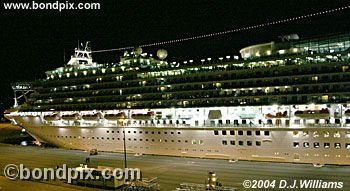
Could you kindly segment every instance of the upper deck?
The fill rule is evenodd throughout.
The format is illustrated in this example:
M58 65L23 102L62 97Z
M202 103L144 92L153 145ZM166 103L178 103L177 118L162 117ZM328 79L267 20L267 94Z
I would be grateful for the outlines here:
M184 107L228 106L241 105L297 104L316 103L347 103L350 99L350 55L349 51L350 44L349 35L340 35L324 38L284 42L268 55L262 55L241 59L236 56L227 56L216 59L211 58L185 61L181 63L167 61L165 53L161 51L158 59L147 53L142 53L142 49L136 49L131 52L125 52L119 63L105 64L98 64L93 62L72 64L47 72L47 79L35 82L35 91L28 102L30 110L75 110L125 108L153 108Z

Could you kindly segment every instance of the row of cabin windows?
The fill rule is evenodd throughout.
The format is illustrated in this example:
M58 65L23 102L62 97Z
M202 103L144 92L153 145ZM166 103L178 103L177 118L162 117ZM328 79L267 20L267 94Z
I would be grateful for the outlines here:
M133 124L137 124L137 123L141 125L144 124L153 124L151 125L157 124L177 124L177 125L181 124L185 125L186 123L186 121L182 120L183 121L178 120L174 121L173 120L169 120L169 123L166 122L168 121L164 120L149 120L151 121L145 120L138 120L138 123L137 121L133 121Z
M183 142L185 143L189 143L189 141L187 140L181 141L183 140L176 140L178 141L174 140L160 139L155 140L157 139L139 139L139 141L141 141L145 140L146 142L149 141L156 142L154 141L161 142L174 142L172 143L176 142L179 143ZM191 139L191 144L194 145L202 145L204 141L202 140L197 140L193 139L192 141ZM128 138L129 141L138 141L138 139L134 138L135 139ZM119 138L118 139L119 141Z
M139 141L144 141L142 140L149 141L156 142L154 141L161 142L175 142L175 140L171 140L163 139L165 140L160 139L154 140L156 139L139 139ZM113 136L112 138L108 137L91 137L91 139L111 140L115 140L115 138ZM196 144L202 145L203 144L203 140L193 140L192 139L191 144L195 145ZM57 136L49 135L50 137L65 138L77 138L76 136ZM135 139L128 138L129 141L138 141L138 139L134 138ZM90 139L90 137L86 137L84 136L80 138L87 139ZM182 142L187 143L190 141L186 140L185 140ZM181 143L182 141L183 140L177 140L178 143ZM117 140L124 140L121 138L117 138ZM81 137L77 137L79 138Z
M238 74L210 75L205 74L201 76L195 76L187 78L176 77L172 79L170 78L167 82L149 81L151 80L143 81L134 81L114 83L115 85L112 87L132 87L143 86L148 85L149 86L169 84L175 84L180 83L185 81L198 82L210 82L214 80L218 80L239 79L250 77L256 76L257 77L266 76L264 77L279 75L286 75L291 73L287 70L285 71L276 71L272 73L270 71L260 72L258 71L252 75L248 76L245 74ZM284 83L290 83L297 82L301 80L304 81L308 80L312 81L323 80L337 80L340 78L340 74L333 75L328 74L326 75L319 75L307 77L294 77L294 79L287 78L269 79L272 82L276 83L280 81ZM57 88L51 88L50 91L53 92L59 91L76 90L94 89L101 88L106 86L95 84L88 88L86 86L82 85L75 86L71 87L66 86ZM87 81L85 80L86 83L102 82L115 81L115 77L99 77L94 80L92 79ZM242 81L234 83L234 85L245 85L243 84L251 85L254 83L258 83L262 80L253 81L252 79L248 81ZM343 72L347 70L347 68L343 68L344 66L335 70L331 68L326 71L328 72L342 71ZM294 69L292 73L296 74L299 73L298 69ZM312 73L316 73L317 69L312 71L311 69ZM117 77L117 81L120 81ZM48 93L48 90L44 91Z
M77 103L86 102L109 102L107 101L121 102L126 100L130 101L139 100L171 100L175 98L178 99L189 99L187 98L195 99L212 97L244 97L247 95L254 95L258 96L271 95L286 95L291 94L310 93L323 92L321 93L330 92L342 92L348 90L349 86L345 84L337 84L333 85L315 85L311 87L305 85L301 85L297 87L289 88L277 88L274 86L266 87L261 84L262 89L250 90L244 90L244 89L228 91L218 91L213 88L206 91L201 91L193 92L193 88L188 88L183 91L192 90L192 91L183 92L179 90L180 91L169 91L168 94L164 94L163 96L160 94L146 95L149 93L157 93L157 91L147 89L143 91L139 90L136 92L124 92L124 96L119 97L114 96L109 93L101 93L105 97L96 97L87 93L80 93L77 95L71 95L71 97L84 97L84 99L79 98L75 99L67 98L68 94L56 95L54 96L52 101L49 101L49 95L37 96L34 104L40 105L44 102L44 105L71 102ZM142 97L130 98L135 94L144 94ZM225 89L239 88L240 87L219 87ZM289 84L282 84L279 86L284 86ZM156 123L160 124L160 121L151 123ZM302 97L298 99L308 99ZM314 99L318 99L316 95ZM248 88L252 86L246 87Z
M112 130L113 131L107 130L106 133L114 133L116 132ZM118 133L124 133L124 131L116 131ZM139 131L138 130L139 134L143 134L143 132L144 131ZM149 131L145 131L144 133L146 134L150 134L149 133ZM133 132L131 131L127 131L128 134L130 134ZM150 132L151 134L155 134L155 132L153 131ZM175 134L175 132L171 131L170 134ZM164 131L164 134L168 134L168 132ZM134 134L138 133L136 132L138 131L133 131ZM181 133L182 132L178 132L176 133L180 135ZM156 133L161 134L161 132L159 131Z
M210 149L206 150L207 153L208 152L214 152L218 153L220 151L218 150L213 150ZM186 149L179 148L178 151L183 151L181 150L185 151L189 151L189 149L185 148ZM140 146L142 147L133 146L135 147L129 146L129 148L138 148L143 149L144 147ZM165 148L165 150L175 150L175 148ZM200 149L198 150L201 152L205 152L206 151L202 149ZM197 151L197 149L192 149L192 151ZM145 149L149 149L149 147L145 147Z
M310 148L310 143L308 142L298 143L300 142L293 142L293 147L295 148L299 148L301 143L304 148ZM341 149L341 143L334 143L334 148L337 149ZM328 143L324 143L323 145L325 149L329 149L331 146L331 144L327 142ZM314 148L320 148L320 145L322 145L318 142L314 142L313 145ZM350 150L350 143L346 143L345 146L345 148Z
M238 120L234 120L233 119L233 124L238 126L239 125L239 121ZM246 125L247 123L248 125L248 121L246 119L242 119L242 124ZM230 120L226 120L226 122L225 120L226 124L232 124L232 121ZM223 124L223 120L218 120L218 124L221 125ZM210 121L211 125L215 125L215 121ZM261 119L259 120L259 124L262 124L263 123ZM249 121L249 125L253 125L252 121ZM272 124L272 121L271 122Z
M111 137L91 137L92 140L93 139L109 140L115 140L115 138L113 137L109 138ZM63 138L71 138L69 139L73 138L75 139L78 137L76 136L60 136L52 135L48 135L48 137L52 137ZM84 138L89 139L90 139L91 138L90 137L85 137L86 136L80 137L80 136L77 138L81 139L79 138L86 139ZM117 138L117 140L120 140L120 138Z
M205 152L219 152L219 150L210 150L210 149ZM178 151L180 151L184 150L185 151L189 151L189 149L183 149L179 148ZM201 152L204 152L204 150L202 149L198 150ZM192 151L197 151L197 149L192 149ZM165 149L168 150L168 148ZM174 150L174 149L175 148L171 149Z
M310 132L308 131L304 131L300 133L305 137L307 137L311 134L314 138L319 137L323 135L324 138L331 138L329 137L337 138L341 138L341 135L339 131L333 133L333 137L328 131L317 132L319 131ZM350 131L346 131L346 135L345 136L346 138L350 136ZM293 135L297 136L299 133L299 131L295 131L294 130Z
M337 94L328 95L328 97L323 97L326 95L299 95L291 94L283 96L271 96L267 97L262 95L253 97L254 96L240 97L224 97L220 98L213 96L217 99L208 99L208 97L204 97L199 99L195 98L190 98L189 101L185 101L189 98L182 98L167 100L160 99L152 97L153 98L149 100L124 102L126 101L113 101L114 97L91 97L91 99L97 99L95 100L89 100L89 104L78 104L64 103L60 101L54 103L42 105L40 104L30 103L36 110L40 111L52 109L61 110L87 110L91 108L105 110L103 109L128 108L160 108L173 106L180 107L188 108L192 107L213 106L227 106L250 105L265 105L269 103L289 104L292 103L307 103L311 102L316 103L325 103L329 102L336 103L341 103L345 102L350 101L350 97L346 95L344 96L339 93L335 93ZM343 92L350 92L350 87L346 88L339 88ZM100 103L102 103L111 102L106 105Z
M246 131L238 130L237 133L237 135L244 135L244 133L245 131L247 136L251 136L253 135L253 131ZM221 131L222 135L227 135L229 132L229 135L234 135L236 134L234 130L228 130L230 131L223 130ZM270 136L270 132L268 131L263 131L264 136ZM258 136L262 135L261 134L261 131L255 131L255 135ZM214 130L214 135L219 135L220 131L216 130Z
M295 119L294 122L294 124L300 125L302 120L298 119ZM334 122L335 124L339 124L341 123L340 119L335 119ZM320 124L320 119L316 119L314 120L315 124ZM330 119L325 119L325 124L330 124ZM350 119L346 119L345 123L348 124L350 123Z
M231 140L228 142L227 140L223 140L222 143L224 145L228 145L228 143L231 145L236 145L236 141L232 140ZM253 146L253 141L248 141L246 142L247 146ZM241 146L245 145L244 144L244 141L238 141L238 145ZM256 141L255 144L257 146L261 146L261 141Z

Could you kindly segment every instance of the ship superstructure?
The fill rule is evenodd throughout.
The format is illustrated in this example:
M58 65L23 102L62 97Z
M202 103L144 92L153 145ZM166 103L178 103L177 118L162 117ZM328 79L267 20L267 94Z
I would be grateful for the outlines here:
M39 141L71 149L97 150L119 152L123 150L123 141L124 135L127 152L133 153L243 160L251 160L350 165L350 34L300 40L294 35L283 38L282 42L265 43L244 48L240 51L241 56L226 56L215 59L210 58L177 62L168 62L166 50L158 50L157 57L142 52L142 48L136 48L129 52L125 52L118 63L98 64L92 61L92 53L88 43L84 48L78 48L66 66L46 72L47 79L26 83L29 86L23 86L26 92L32 92L27 98L25 103L11 110L5 116L25 129ZM14 90L18 91L23 83L14 83Z

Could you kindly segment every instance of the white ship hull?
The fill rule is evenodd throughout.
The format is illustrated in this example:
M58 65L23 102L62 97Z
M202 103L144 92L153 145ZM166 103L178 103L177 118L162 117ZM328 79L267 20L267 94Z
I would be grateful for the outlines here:
M320 127L311 127L307 124L293 124L294 115L284 119L274 119L273 124L278 121L279 126L267 125L258 126L253 124L263 116L256 113L256 118L250 120L252 124L238 125L217 124L214 120L213 126L200 124L187 119L186 124L177 124L171 125L158 122L148 125L138 120L128 119L122 120L123 125L119 124L120 120L110 120L102 119L93 121L68 121L63 119L56 121L43 121L43 112L32 116L16 114L6 115L25 129L39 141L60 147L70 149L90 150L94 149L111 152L123 152L124 144L123 137L125 132L127 153L163 155L187 157L214 158L233 160L247 160L301 163L350 165L350 128L345 125L327 124L318 124ZM206 108L204 112L205 116L213 110L217 111L232 110L232 108ZM163 109L162 112L168 111L175 112L170 109ZM259 107L250 107L251 112ZM266 108L260 108L262 114ZM331 113L336 106L331 106ZM210 123L206 116L205 122ZM187 114L182 112L182 118ZM222 115L222 119L228 116Z

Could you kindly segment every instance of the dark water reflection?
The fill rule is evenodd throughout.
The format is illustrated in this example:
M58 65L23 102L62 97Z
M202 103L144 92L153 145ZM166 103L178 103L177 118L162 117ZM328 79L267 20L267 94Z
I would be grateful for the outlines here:
M26 131L21 128L17 126L15 126L9 123L0 123L0 143L13 144L26 146L27 145L33 145L33 142L34 140Z

